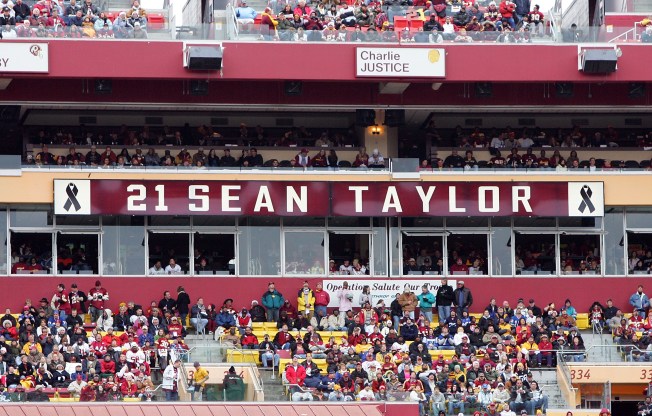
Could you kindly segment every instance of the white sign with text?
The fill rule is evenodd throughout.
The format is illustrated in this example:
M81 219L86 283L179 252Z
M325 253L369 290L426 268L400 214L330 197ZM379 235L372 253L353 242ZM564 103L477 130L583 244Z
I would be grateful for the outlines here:
M47 73L49 69L49 64L48 43L43 43L21 42L19 43L3 42L0 48L0 73Z
M403 77L407 78L418 77L445 77L445 49L438 48L366 48L360 47L356 49L356 76L361 77Z
M342 289L343 283L346 281L353 296L353 307L360 307L359 299L364 287L369 284L373 308L381 300L383 300L387 308L395 298L397 293L402 293L406 287L417 295L421 293L423 285L427 283L429 287L429 291L435 295L441 283L441 278L433 275L433 279L412 280L414 279L379 280L334 279L327 279L323 281L323 288L330 294L330 300L329 307L335 307L339 306L338 292ZM448 285L455 288L456 284L456 280L448 279Z

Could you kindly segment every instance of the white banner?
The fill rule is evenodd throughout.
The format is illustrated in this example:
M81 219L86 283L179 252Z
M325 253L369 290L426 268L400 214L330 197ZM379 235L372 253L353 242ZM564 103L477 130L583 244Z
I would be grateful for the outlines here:
M423 285L427 283L429 286L429 291L435 295L441 283L441 277L432 275L433 279L425 279L417 280L413 279L379 280L356 280L354 276L350 279L328 279L323 281L323 288L330 294L330 300L329 307L335 307L339 306L338 292L342 289L343 282L348 282L349 290L353 295L353 307L360 307L359 299L364 287L369 284L372 302L372 307L375 307L378 301L383 300L387 308L395 298L397 293L402 293L406 287L417 295L421 294ZM448 279L448 285L455 288L456 284L456 280Z
M568 182L568 215L571 217L604 217L604 182Z
M21 42L12 43L4 41L0 49L0 72L23 73L47 73L49 69L49 64L48 43L43 43Z
M356 76L361 77L404 77L408 78L415 77L445 77L445 50L432 48L356 48Z
M90 215L91 211L91 184L90 180L54 180L54 201L55 215Z

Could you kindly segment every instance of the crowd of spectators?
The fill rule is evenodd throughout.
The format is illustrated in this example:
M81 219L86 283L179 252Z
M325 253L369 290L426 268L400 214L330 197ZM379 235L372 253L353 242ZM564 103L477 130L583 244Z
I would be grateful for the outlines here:
M244 33L259 30L263 39L301 42L312 41L351 42L394 42L441 43L445 41L464 43L483 41L509 43L530 42L534 36L544 37L547 23L538 5L531 4L530 0L504 0L500 2L464 2L460 0L443 1L401 0L359 2L318 3L310 4L303 0L293 4L279 2L259 13L242 0L236 11L236 17ZM261 25L258 29L253 25L257 22Z
M278 350L289 350L293 359L283 370L284 381L289 387L292 400L305 401L406 400L420 402L420 414L452 414L456 411L475 410L493 415L508 410L532 415L547 408L547 395L533 378L530 368L555 366L560 354L568 361L582 361L585 357L584 341L575 325L577 312L568 299L561 308L552 303L540 308L532 298L526 303L520 298L512 309L508 301L498 305L493 298L479 319L467 313L473 302L471 291L460 280L454 290L444 278L435 294L426 285L418 295L408 291L397 293L390 306L381 301L372 306L372 294L366 287L357 300L361 307L353 307L354 296L347 283L335 295L340 305L329 314L326 308L331 296L318 284L313 290L306 281L297 294L298 309L271 284L262 297L263 309L254 300L254 307L261 310L250 314L252 322L274 321L279 331L272 338L265 333L265 340L260 343L249 327L235 324L243 335L238 338L235 327L226 341L243 348L258 349L264 366L278 363ZM603 328L621 313L609 299L604 307L597 301L592 307L591 319ZM346 330L346 337L322 339L318 331ZM320 370L314 359L326 359L326 371ZM433 312L439 314L439 323L432 326ZM649 301L638 306L647 310ZM449 349L453 355L443 355Z
M141 400L152 400L158 371L168 400L178 400L179 365L189 349L184 340L188 330L217 333L225 345L258 351L264 367L280 366L280 351L288 351L293 361L281 370L295 400L418 400L422 413L471 409L493 412L509 409L532 414L547 407L547 396L533 379L530 368L555 366L561 354L565 360L582 361L585 355L584 341L576 326L577 311L567 299L561 308L552 303L540 308L533 299L518 299L513 309L508 300L499 305L493 298L479 319L469 314L473 301L471 290L460 280L454 290L444 278L435 293L426 284L418 295L407 289L386 306L382 300L372 305L373 293L366 287L356 301L348 283L331 295L318 282L313 289L306 281L295 295L283 296L271 282L259 300L253 300L250 306L236 309L234 299L228 298L218 307L199 298L193 302L182 286L177 288L176 295L164 290L161 299L143 307L132 301L120 302L116 312L107 307L111 296L98 280L88 291L59 284L52 295L33 304L28 298L19 314L7 309L0 319L0 378L3 388L0 398L13 401L48 400L53 390L84 401L117 401L129 397ZM595 301L589 312L591 323L611 332L633 360L647 360L650 341L637 338L637 332L652 329L649 299L640 285L629 301L635 313L628 321L609 299L604 306ZM278 331L259 340L252 330L254 322L274 322ZM322 339L318 331L344 331L343 338ZM326 359L327 370L322 373L312 359ZM330 296L336 296L339 306L329 311ZM435 313L439 322L433 325Z
M78 38L127 39L131 38L140 39L147 39L148 12L140 6L139 0L133 0L131 9L118 13L110 13L104 10L91 0L80 0L79 5L76 0L71 0L65 5L54 0L39 0L31 7L22 0L8 0L0 5L1 10L0 21L0 39L25 38Z

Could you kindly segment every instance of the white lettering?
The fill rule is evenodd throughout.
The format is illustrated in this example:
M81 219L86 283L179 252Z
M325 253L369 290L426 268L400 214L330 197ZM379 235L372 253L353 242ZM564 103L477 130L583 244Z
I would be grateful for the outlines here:
M155 211L161 211L163 212L168 211L168 207L165 203L165 185L160 184L155 187L155 190L158 194L158 202L156 206L155 207Z
M269 191L269 188L264 185L260 187L254 207L254 212L260 212L263 207L269 212L274 212L274 208Z
M209 195L197 195L198 191L199 193L208 194L209 192L209 187L206 185L190 185L189 188L189 199L199 201L199 204L193 203L189 203L189 211L198 212L204 212L209 211Z
M529 201L531 197L531 190L530 186L514 186L512 189L512 209L513 213L519 212L519 202L521 203L525 211L526 212L531 213L532 209Z
M296 206L300 212L306 213L308 209L307 190L307 186L300 186L300 196L293 187L286 187L287 197L287 212L294 212L294 206Z
M395 186L388 186L386 194L382 209L382 212L385 213L389 212L389 209L394 209L397 213L401 213L403 211Z
M462 207L457 207L456 192L456 186L450 186L449 189L449 212L453 213L454 212L466 212L466 208Z
M479 206L479 212L499 212L499 188L496 186L481 186L478 188ZM487 207L487 200L486 193L490 191L492 202L491 207Z
M223 185L221 191L222 191L221 204L223 212L241 212L241 208L237 207L231 206L231 202L239 201L239 195L231 195L231 191L239 191L242 187L239 185Z
M132 184L127 187L127 192L137 192L139 195L132 195L128 196L127 203L127 211L147 211L146 203L140 203L146 200L146 188L144 185L136 184Z
M436 186L429 186L426 194L424 194L422 186L417 186L416 189L422 202L422 213L426 213L430 212L430 201L434 192L436 188Z
M349 186L349 190L354 191L355 209L355 213L359 213L363 212L362 201L362 195L363 191L368 191L369 187L367 186Z

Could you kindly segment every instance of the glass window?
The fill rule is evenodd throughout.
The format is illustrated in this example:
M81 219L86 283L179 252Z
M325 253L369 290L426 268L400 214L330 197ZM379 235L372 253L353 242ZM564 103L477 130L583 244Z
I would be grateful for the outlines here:
M194 260L195 274L214 274L215 271L218 274L235 274L235 234L204 234L197 232L194 237Z
M246 275L280 275L281 271L280 240L280 218L270 217L256 217L254 218L248 218L248 226L240 226L239 231L238 250L239 274Z
M561 230L571 228L601 228L601 218L587 217L559 217L559 227Z
M181 269L184 274L188 274L190 269L189 246L189 233L159 233L150 231L148 239L149 245L149 266L150 268L160 261L163 268L169 265L172 258Z
M311 232L289 231L285 231L284 235L285 243L285 251L284 274L305 274L322 275L325 273L324 268L324 233L317 231Z
M553 232L549 234L541 233L534 234L515 232L513 244L515 249L515 264L516 274L526 275L543 274L556 274L556 236Z
M387 234L386 229L383 225L379 227L374 227L372 233L372 241L373 253L372 257L373 267L372 271L374 275L382 276L386 276L388 273L387 244Z
M603 273L607 275L623 275L627 272L625 259L627 255L624 245L623 220L624 218L622 209L614 209L606 212L603 219L604 225L604 246L605 252L603 256L604 260L601 262L603 267Z
M369 246L370 239L368 234L352 234L336 233L328 232L329 242L329 261L333 259L338 267L346 260L352 264L357 260L356 264L362 265L358 269L361 274L370 274L369 265L369 257L370 253Z
M190 226L190 216L148 216L148 226L165 226L169 227L174 226Z
M203 215L201 216L194 216L192 220L194 227L209 226L234 227L236 218L227 216L221 216Z
M129 216L113 216L109 217L103 217L102 221L103 227L102 243L103 261L103 269L102 273L106 275L142 275L146 274L145 265L145 236L143 223L145 217Z
M644 228L648 229L652 228L652 210L648 208L629 208L628 206L626 214L626 223L628 229L637 228Z
M556 217L514 217L514 228L556 228Z
M629 255L628 264L628 270L629 274L647 274L652 268L652 233L644 232L636 232L628 231L627 236L627 246Z
M414 228L443 228L443 217L405 217L401 219L401 226L405 228L407 227Z
M368 228L370 225L370 217L329 217L328 220L328 227L331 228L336 227L359 228Z
M447 238L448 267L451 274L476 274L487 275L487 235L479 233L473 234L462 234L450 233Z
M7 233L7 215L5 209L0 209L0 240L4 241L4 245L0 245L0 274L7 274L8 267L7 266L7 246L8 242Z
M489 217L447 217L446 220L446 228L467 227L475 227L484 228L488 227Z
M492 274L497 275L512 275L512 252L511 247L513 246L512 231L510 227L492 227L491 241L492 261Z
M430 274L443 274L444 270L443 261L443 237L436 235L428 235L424 233L411 232L404 229L403 232L402 245L403 275L422 274L427 271Z
M400 231L399 227L396 226L396 219L390 219L389 246L390 255L391 261L391 276L398 276L402 274L403 261L402 254L402 250L399 243Z
M321 227L319 228L325 227L325 218L321 217L284 217L283 220L283 226L286 227Z
M99 226L99 216L95 215L68 215L66 216L56 216L56 226Z
M37 233L27 232L25 233L12 231L10 241L12 253L12 274L29 274L52 273L52 233Z
M559 238L560 250L560 265L562 274L601 274L600 235L584 235L564 234L562 233Z
M48 227L53 225L53 217L52 210L45 208L23 208L19 209L10 209L10 227Z
M57 233L57 266L58 274L98 274L98 234L79 234Z

